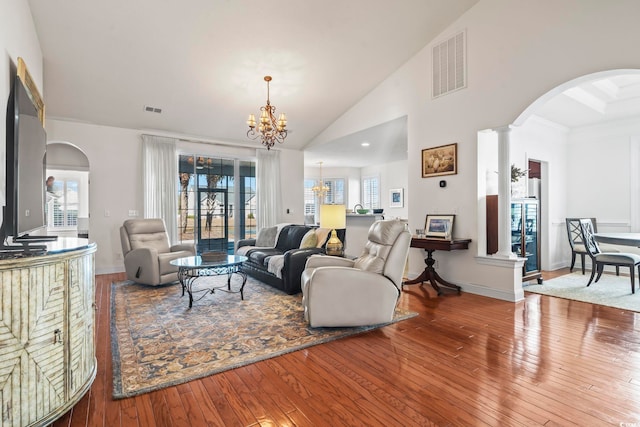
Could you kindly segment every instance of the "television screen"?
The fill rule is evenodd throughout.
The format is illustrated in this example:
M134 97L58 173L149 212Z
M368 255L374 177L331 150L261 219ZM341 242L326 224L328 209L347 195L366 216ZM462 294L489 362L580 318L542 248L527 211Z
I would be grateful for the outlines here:
M4 223L4 234L13 236L14 240L45 226L45 212L46 133L38 117L38 112L21 80L16 76L10 97L7 115L6 185L6 203Z

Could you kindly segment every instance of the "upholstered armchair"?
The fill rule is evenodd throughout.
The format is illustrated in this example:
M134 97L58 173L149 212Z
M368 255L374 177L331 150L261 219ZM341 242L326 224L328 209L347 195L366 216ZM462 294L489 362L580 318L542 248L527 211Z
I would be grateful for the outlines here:
M411 238L404 222L396 220L384 220L373 223L368 232L368 241L362 254L354 260L339 257L316 255L309 257L301 279L303 297L304 315L311 327L332 327L359 326L386 323L391 321L401 292L402 278L408 254Z
M169 264L172 260L183 257L194 256L196 252L194 244L180 244L171 246L163 219L132 219L125 221L120 230L120 235L126 273L128 279L143 284L155 286L176 281L178 268Z

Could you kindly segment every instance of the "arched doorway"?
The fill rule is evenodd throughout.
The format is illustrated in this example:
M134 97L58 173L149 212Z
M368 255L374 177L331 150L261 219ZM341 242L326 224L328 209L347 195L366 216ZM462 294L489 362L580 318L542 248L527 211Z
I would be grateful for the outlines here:
M564 217L581 216L602 218L607 231L637 231L640 227L640 182L638 170L640 161L640 70L625 69L598 72L567 81L544 94L523 111L511 124L500 129L508 128L507 147L508 156L499 157L499 132L491 131L479 134L478 158L479 200L488 194L498 194L504 198L510 198L509 183L499 188L496 184L498 170L508 172L512 163L523 170L528 169L529 161L534 160L542 163L540 193L535 196L541 200L541 248L543 264L542 268L552 270L567 266L570 255L564 223ZM505 212L499 226L508 234L509 215ZM485 212L485 206L479 203L479 211ZM480 230L479 235L484 236L486 230ZM487 223L482 220L480 228Z
M89 161L84 152L74 145L67 142L48 142L47 147L47 198L46 210L47 214L47 227L50 234L60 236L89 238Z

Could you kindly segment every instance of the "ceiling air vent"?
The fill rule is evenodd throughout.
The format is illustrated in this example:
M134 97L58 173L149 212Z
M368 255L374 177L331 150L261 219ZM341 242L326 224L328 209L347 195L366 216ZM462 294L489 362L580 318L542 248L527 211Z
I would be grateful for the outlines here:
M433 99L446 94L460 89L466 87L466 31L463 31L443 42L436 45L432 51L433 75Z
M149 106L144 106L144 111L147 112L157 113L159 114L163 111L161 110L163 109Z

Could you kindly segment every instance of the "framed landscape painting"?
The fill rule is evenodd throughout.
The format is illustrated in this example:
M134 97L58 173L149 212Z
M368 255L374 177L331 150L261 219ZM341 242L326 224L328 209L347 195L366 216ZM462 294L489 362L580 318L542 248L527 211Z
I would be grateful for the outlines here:
M446 175L457 174L457 143L425 149L422 150L422 178Z
M455 215L435 215L427 214L426 218L424 232L425 230L425 237L451 238L452 234L453 227Z

